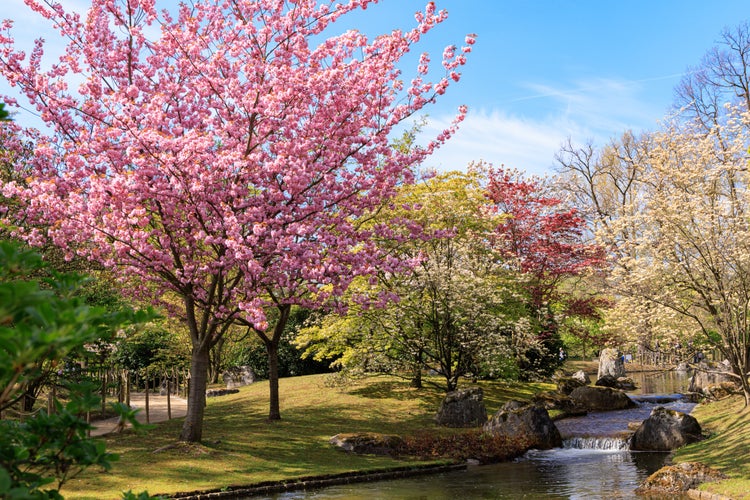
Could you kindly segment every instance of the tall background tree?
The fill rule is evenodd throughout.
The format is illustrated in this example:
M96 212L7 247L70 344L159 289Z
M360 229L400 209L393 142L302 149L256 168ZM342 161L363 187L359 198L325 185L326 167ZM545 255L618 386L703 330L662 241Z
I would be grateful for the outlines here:
M524 316L530 320L536 338L523 357L522 372L529 374L550 375L562 360L559 352L563 347L560 335L560 322L572 318L586 319L595 316L594 311L600 302L596 293L573 293L580 286L570 287L570 281L594 277L604 263L603 248L586 240L584 234L587 228L586 221L576 207L568 206L542 179L525 176L518 171L498 169L489 171L486 194L500 220L494 230L496 238L495 248L503 259L505 267L514 271L518 289L523 291Z
M609 330L637 342L642 349L661 355L665 345L711 345L731 363L733 373L748 399L747 377L748 373L747 286L746 240L748 147L750 88L748 81L750 38L747 22L723 32L715 48L710 49L699 65L690 69L675 90L674 110L659 130L635 136L629 133L598 151L590 145L580 148L567 144L558 157L570 194L586 207L595 225L597 239L611 252L614 273L609 283L619 295L616 305L605 317Z
M387 33L371 40L354 30L330 37L330 29L343 15L374 3L368 0L279 2L270 0L218 2L203 0L181 4L175 15L156 9L154 0L93 1L84 19L44 0L26 0L26 4L55 27L68 46L52 69L45 69L44 43L40 40L28 57L14 46L11 21L5 21L0 39L0 72L11 84L20 87L52 132L37 136L28 185L10 183L3 191L26 201L25 214L49 229L27 231L23 236L35 244L48 238L69 252L98 262L125 280L132 295L159 303L184 320L192 342L189 405L180 440L201 440L209 350L237 322L254 329L267 347L270 379L269 419L280 419L276 371L278 343L293 304L316 308L344 291L355 276L369 273L382 256L372 239L382 228L361 228L360 217L392 195L397 185L412 181L412 169L454 133L455 124L424 146L404 151L389 146L390 132L445 92L459 76L475 38L467 36L465 46L444 51L437 79L429 80L430 55L421 55L415 76L403 79L398 63L428 31L448 17L430 1L411 30ZM180 308L160 299L168 292L181 300ZM456 122L467 112L461 107Z
M616 277L624 288L690 320L704 342L719 350L730 363L734 377L742 388L746 401L750 405L750 389L747 378L750 373L750 337L748 307L750 303L750 202L747 149L750 138L747 113L738 111L737 120L728 119L720 132L706 134L683 126L678 129L668 129L654 136L655 149L644 169L644 179L651 187L648 198L639 212L622 220L622 224L637 224L643 228L640 236L634 243L643 249L640 258L627 264L627 272L621 267Z

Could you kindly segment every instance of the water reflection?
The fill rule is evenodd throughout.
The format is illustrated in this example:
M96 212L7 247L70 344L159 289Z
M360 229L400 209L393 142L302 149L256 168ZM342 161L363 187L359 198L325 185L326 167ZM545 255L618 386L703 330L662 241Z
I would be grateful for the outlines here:
M631 394L661 394L684 393L687 391L690 380L690 376L689 372L685 371L667 370L669 371L639 372L627 373L627 375L633 379L638 387L635 391L630 391Z
M290 500L294 499L409 500L498 499L633 499L638 498L633 492L646 477L662 466L668 454L616 452L576 449L558 449L549 451L533 451L515 462L470 467L465 471L461 471L381 482L337 486L317 491L284 493L269 498Z

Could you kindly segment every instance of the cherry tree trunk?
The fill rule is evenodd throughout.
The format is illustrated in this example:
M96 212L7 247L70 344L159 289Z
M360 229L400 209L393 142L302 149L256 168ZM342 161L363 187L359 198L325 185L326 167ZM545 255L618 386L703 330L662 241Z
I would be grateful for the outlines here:
M279 375L278 352L278 342L271 341L265 343L268 359L269 396L269 414L268 419L272 421L281 419L279 399Z
M187 412L180 436L180 441L193 442L200 442L202 438L202 426L205 407L208 369L209 365L209 352L207 347L194 347L192 355L190 370L190 377Z

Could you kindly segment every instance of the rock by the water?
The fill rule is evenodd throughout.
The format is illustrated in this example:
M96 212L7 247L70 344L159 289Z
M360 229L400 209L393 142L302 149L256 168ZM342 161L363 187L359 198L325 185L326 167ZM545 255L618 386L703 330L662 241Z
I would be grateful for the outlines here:
M251 366L238 366L236 367L232 367L223 372L222 377L225 383L227 389L233 389L254 383L256 378Z
M726 361L717 364L701 361L696 367L688 389L689 392L700 394L711 399L719 399L732 392L738 386L737 382L732 376L727 374L731 372L731 368Z
M571 375L571 378L578 380L584 384L582 385L587 385L591 384L591 380L588 374L583 371L584 370L580 370Z
M721 472L711 468L703 464L694 462L685 462L674 465L663 467L647 478L643 484L635 490L636 494L645 496L654 495L668 495L684 493L691 489L695 488L699 485L706 482L712 482L728 478Z
M595 383L596 386L603 387L608 387L615 388L617 385L617 378L611 375L604 375L598 379Z
M616 379L620 377L626 376L623 357L616 349L610 348L606 348L601 351L599 359L599 363L597 379L601 379L604 375L610 375Z
M685 445L702 439L702 430L696 419L690 415L661 407L656 407L631 437L630 449L636 451L670 451Z
M479 427L487 421L487 412L483 400L483 390L477 387L454 391L448 393L442 402L435 418L438 424L449 427Z
M562 446L562 441L559 431L550 417L546 409L532 404L526 404L519 407L515 404L507 406L501 409L484 425L483 430L488 433L505 437L516 442L525 442L528 448L547 449Z
M400 436L375 433L351 433L347 434L338 434L330 438L329 443L344 451L357 454L391 455L395 455L404 444L403 440Z
M617 382L616 388L624 390L633 390L637 388L637 387L633 379L629 377L619 377L616 382Z
M596 386L605 387L609 387L624 390L632 390L636 389L636 385L632 378L628 377L620 377L616 378L610 375L605 375L597 380L595 384Z
M701 392L704 397L710 400L717 400L725 398L738 391L738 385L733 382L721 382L721 383L704 387Z
M544 408L549 411L556 410L562 412L555 420L566 417L575 416L581 416L587 414L586 410L576 405L569 396L557 391L546 391L537 394L532 398L532 402L536 405Z
M567 395L571 393L575 389L582 386L587 385L580 380L572 377L561 377L556 380L557 390L561 393Z
M606 387L588 386L584 386L576 389L569 395L575 404L590 411L600 411L624 409L635 407L636 403L627 396L624 392L617 389Z

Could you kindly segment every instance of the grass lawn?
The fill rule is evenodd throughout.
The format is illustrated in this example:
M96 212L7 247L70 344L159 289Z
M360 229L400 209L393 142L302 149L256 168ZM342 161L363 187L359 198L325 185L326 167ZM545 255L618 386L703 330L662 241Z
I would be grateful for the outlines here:
M310 476L391 468L409 464L386 457L347 455L329 445L328 439L335 434L350 432L375 432L408 435L426 431L448 433L457 431L437 427L432 419L445 393L429 388L418 390L409 387L408 382L394 378L380 377L365 379L343 387L330 387L327 374L280 379L281 421L268 422L268 383L262 382L241 388L239 393L208 400L203 431L203 445L178 446L154 453L159 449L175 443L181 429L182 418L162 423L143 433L128 432L106 438L108 450L118 454L120 459L109 473L90 469L62 489L65 498L105 499L119 498L120 492L130 490L160 494L209 489ZM534 393L554 388L549 384L521 384L501 382L479 382L485 393L485 402L489 414L494 414L504 402L510 399L529 399Z
M708 439L685 447L677 451L674 458L675 462L693 461L700 462L723 471L730 479L717 483L709 483L702 485L700 489L727 496L735 500L750 499L750 408L744 408L744 400L740 395L716 402L698 406L692 413L700 423L705 433L711 435Z

